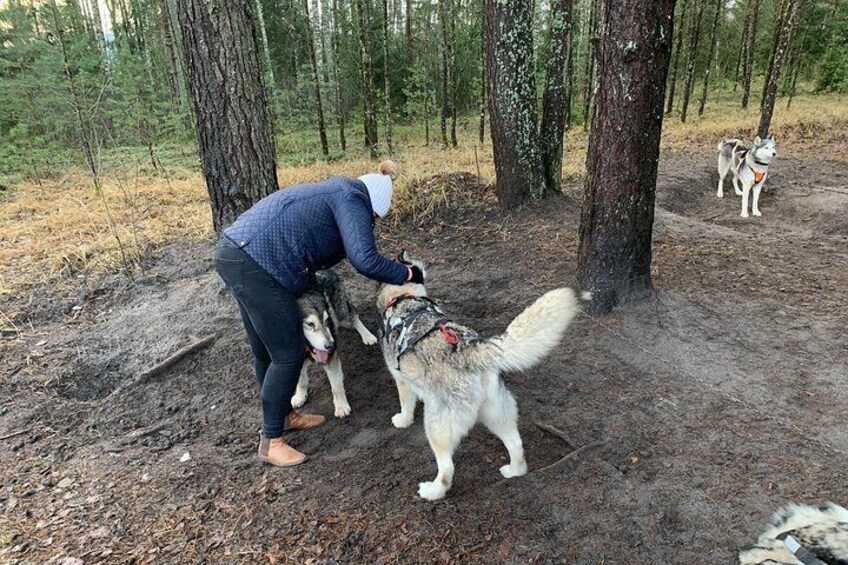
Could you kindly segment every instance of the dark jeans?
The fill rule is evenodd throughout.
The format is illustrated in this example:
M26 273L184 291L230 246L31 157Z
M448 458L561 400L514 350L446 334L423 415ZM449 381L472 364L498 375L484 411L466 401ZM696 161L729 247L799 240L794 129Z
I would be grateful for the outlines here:
M246 253L222 237L216 247L215 260L217 271L236 297L253 354L255 372L260 384L263 412L263 431L266 437L273 438L282 436L285 420L291 408L291 400L297 384L305 353L305 340L302 328L302 317L295 297L282 286Z

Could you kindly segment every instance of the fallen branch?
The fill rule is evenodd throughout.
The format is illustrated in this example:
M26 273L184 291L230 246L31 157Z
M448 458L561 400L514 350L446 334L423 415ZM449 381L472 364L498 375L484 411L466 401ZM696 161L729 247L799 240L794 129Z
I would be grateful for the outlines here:
M0 441L10 439L27 433L31 431L28 429L24 429L18 431L7 434L1 437L0 436Z
M167 370L176 364L184 358L205 348L214 342L217 336L213 334L198 340L180 349L156 365L144 371L131 381L117 388L109 395L105 398L110 398L129 388L136 386Z
M569 460L577 460L580 454L590 449L604 445L606 441L595 441L572 451L563 457L552 463L544 467L531 471L531 473L538 473L555 467Z
M576 444L568 438L568 436L562 431L552 425L543 422L535 421L535 426L541 430L560 439L572 450L576 449Z
M141 428L134 430L126 435L124 438L124 441L133 441L156 433L160 431L166 427L167 424L161 423L145 428Z

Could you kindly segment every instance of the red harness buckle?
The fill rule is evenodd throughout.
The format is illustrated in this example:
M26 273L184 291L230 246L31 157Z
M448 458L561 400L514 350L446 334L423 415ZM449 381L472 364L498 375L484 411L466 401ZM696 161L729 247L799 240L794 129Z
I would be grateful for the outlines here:
M459 335L455 330L447 328L444 323L439 326L442 337L452 346L456 346L459 341Z

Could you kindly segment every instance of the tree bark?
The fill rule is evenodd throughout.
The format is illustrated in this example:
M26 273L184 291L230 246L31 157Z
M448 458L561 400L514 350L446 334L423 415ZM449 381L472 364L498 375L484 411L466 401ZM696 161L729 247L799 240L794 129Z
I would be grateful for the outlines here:
M698 2L697 10L693 11L693 24L690 34L685 83L681 111L681 122L685 123L687 116L689 103L694 84L694 80L697 61L697 54L700 43L701 27L705 2L702 0Z
M279 92L274 71L268 42L265 22L262 4L262 0L256 0L256 8L257 18L261 41L263 57L263 61L268 80L274 109L279 108L280 99Z
M751 84L753 77L753 71L754 53L756 42L758 14L759 10L760 0L750 0L749 6L750 14L750 20L746 15L746 20L750 21L747 31L747 41L745 47L745 55L743 59L743 87L742 108L747 109L749 103Z
M594 72L596 65L596 49L598 18L598 13L600 10L600 0L591 0L587 31L587 51L585 65L584 77L586 82L584 86L583 113L583 127L584 131L588 129L589 122L591 118L592 99L594 90Z
M572 0L554 0L551 8L550 45L545 90L543 96L543 107L540 131L540 148L544 172L545 190L547 194L562 194L562 171L563 139L570 102L570 94L567 83L566 73L571 55Z
M485 140L485 129L486 107L487 89L486 82L486 38L485 40L486 31L485 0L481 0L481 83L481 87L479 113L479 125L478 129L479 143L482 146Z
M178 15L184 43L190 89L197 119L197 134L200 157L212 208L214 229L219 232L260 199L278 188L275 160L275 147L262 77L259 48L250 4L231 0L222 0L213 7L203 0L178 0Z
M506 209L511 209L531 198L541 197L544 189L543 173L537 138L532 23L532 3L525 0L485 0L486 18L487 78L489 94L490 124L497 181L497 192L500 205Z
M669 66L673 26L674 0L609 0L604 18L600 46L598 87L587 156L587 178L581 220L578 260L578 278L581 288L594 292L590 308L595 313L609 312L616 303L651 290L651 242L665 85Z
M769 57L767 69L765 76L766 80L764 81L763 90L760 102L760 109L763 106L769 77L773 74L774 60L781 34L781 28L785 19L785 13L787 6L786 0L779 0L776 6L774 26L773 25L772 47L769 53Z
M389 39L389 34L388 25L389 21L388 0L383 0L383 45L384 89L386 116L386 142L388 151L390 155L393 153L392 138L392 124L393 120L392 111L389 51L388 45Z
M341 95L341 86L339 56L339 35L340 33L338 25L338 0L333 0L332 9L333 26L332 31L331 43L333 62L333 73L335 85L336 118L339 131L339 139L341 150L346 152L346 140L345 129L346 123L345 116L345 112Z
M767 79L761 110L761 114L758 129L758 135L762 138L768 137L777 91L780 75L796 24L802 0L786 0L787 4L780 32L780 38L774 58L772 73Z
M306 16L305 20L307 28L307 50L310 61L314 95L315 96L316 110L320 142L323 155L328 156L329 150L323 108L321 89L321 79L319 73L315 48L315 42L314 31L310 14L308 0L302 0L302 7Z
M442 68L441 76L442 86L442 107L440 119L440 123L442 138L442 143L444 148L448 148L447 125L447 118L451 115L450 94L450 83L451 85L449 57L450 58L448 22L446 12L446 4L448 0L438 0L439 17L442 34L441 64Z
M739 49L736 61L734 75L734 81L733 92L735 93L739 83L740 77L740 70L742 67L742 63L746 55L747 37L750 25L751 12L747 10L744 20Z
M677 24L677 35L674 44L674 53L669 82L668 100L666 106L666 114L671 114L674 104L680 57L683 50L684 40L684 31L686 28L686 16L689 0L683 0L680 4L680 15Z
M707 65L705 70L704 79L698 114L700 116L704 114L707 99L709 80L717 43L717 34L718 26L722 11L724 0L713 0L715 4L715 9L710 38L710 46L707 59Z
M408 68L410 68L414 59L413 54L413 43L412 20L413 9L412 4L412 0L405 0L405 58Z
M365 143L368 148L372 159L378 158L378 136L376 102L373 74L372 61L369 48L367 20L362 0L354 0L354 5L358 22L357 29L360 56L359 60L363 94Z

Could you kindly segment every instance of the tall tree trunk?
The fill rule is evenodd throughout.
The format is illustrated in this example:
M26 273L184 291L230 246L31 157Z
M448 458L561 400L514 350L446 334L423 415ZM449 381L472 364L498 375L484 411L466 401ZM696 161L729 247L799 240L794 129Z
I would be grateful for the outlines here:
M339 45L338 6L338 0L333 0L332 9L333 22L331 43L333 63L333 71L335 86L336 117L339 131L339 139L341 150L346 152L345 117L345 113L341 93L341 86L339 56L340 52Z
M173 30L171 22L170 8L168 2L163 0L161 3L159 14L159 19L168 67L168 75L171 94L174 100L181 104L183 95L182 88L180 87L179 58L176 48L173 36Z
M315 49L315 40L313 27L309 9L309 4L308 0L302 0L302 7L306 16L305 20L307 28L307 50L310 61L313 86L318 124L319 135L322 151L325 156L329 156L329 150L324 117L323 106L321 91L321 81L317 64L317 59Z
M389 51L388 43L389 41L389 28L388 30L389 21L388 0L383 0L383 44L384 90L386 114L386 143L389 154L393 154L392 137L392 124L393 120L392 111L391 88L390 74Z
M774 59L774 63L771 75L767 79L766 87L761 108L761 114L758 129L758 134L762 139L768 135L776 97L779 78L794 31L802 0L786 0L787 4L780 32L780 38Z
M371 158L378 158L378 139L376 101L373 74L372 61L369 48L367 19L362 0L353 0L357 19L357 32L360 56L359 60L363 94L365 144L369 149Z
M587 179L581 218L577 276L581 288L594 292L590 309L597 313L609 312L616 303L650 290L651 243L665 86L670 59L673 24L674 0L610 0L603 21L599 61L599 83L587 158Z
M479 144L482 146L485 140L485 129L486 107L487 89L486 82L486 23L485 0L481 0L481 67L481 83L479 115L479 126L478 130L479 140Z
M411 69L414 58L412 49L413 49L412 17L413 13L412 0L405 0L405 59L408 69Z
M674 104L680 59L684 44L684 32L686 28L686 15L688 6L690 0L683 0L679 5L680 9L679 16L677 23L677 32L676 39L674 43L674 49L673 62L671 66L671 74L669 79L668 98L666 106L666 114L671 114Z
M277 84L269 47L262 3L262 0L255 0L256 6L257 21L260 34L263 57L263 61L273 103L272 107L275 112L280 106L280 96Z
M441 64L442 70L441 74L442 94L442 107L440 119L440 124L442 136L442 143L444 148L448 148L447 125L447 118L451 115L450 96L450 88L451 80L449 74L450 69L449 60L450 55L449 44L449 35L446 11L447 11L446 4L448 0L439 0L438 5L440 25L442 33Z
M497 192L500 205L506 209L511 209L531 198L540 197L544 189L543 172L537 137L532 24L532 3L525 0L485 0L486 20L487 75L493 151L497 178Z
M760 104L761 109L764 102L765 94L768 84L768 79L771 75L773 71L775 54L777 50L780 37L781 28L785 19L785 13L787 6L786 0L779 0L776 6L775 17L773 28L772 41L772 47L769 52L769 57L767 69Z
M715 4L715 11L710 36L710 46L707 59L707 65L705 70L704 79L698 114L700 117L704 112L707 99L709 80L717 43L717 34L718 26L722 11L724 0L713 0Z
M697 55L700 42L701 26L705 2L702 0L698 2L697 10L693 11L693 17L694 17L690 34L690 40L688 48L688 53L685 82L681 111L681 122L685 123L687 116L688 108L691 95L694 84L694 80L697 61Z
M746 10L745 18L744 18L739 49L735 65L733 92L735 93L739 83L740 77L740 71L743 61L746 56L747 41L750 25L750 19L752 14L750 10Z
M547 72L539 140L543 167L546 194L562 194L562 171L563 139L570 102L568 86L566 80L566 70L569 65L572 23L572 0L554 0L551 7L550 40L550 49L547 64Z
M742 108L747 109L749 103L751 84L753 77L753 71L754 55L756 43L757 27L760 0L749 0L750 20L746 15L746 20L750 21L747 31L747 41L745 47L745 54L743 62L743 87Z
M197 121L197 136L202 167L210 198L215 229L219 232L260 199L278 188L275 160L275 147L262 77L259 48L250 4L231 0L222 0L211 7L205 0L177 0L178 13L187 61L188 75Z
M457 47L456 43L457 39L456 25L457 11L457 2L452 0L449 7L449 30L450 34L449 51L449 65L451 114L451 144L453 148L457 148L458 144L457 131L457 108L458 86L458 79L456 58L457 54Z
M589 122L591 118L592 99L595 85L594 73L597 58L596 51L596 46L598 30L598 14L600 10L600 0L590 0L590 10L587 29L586 54L584 75L585 81L583 103L583 127L584 131L588 129Z

